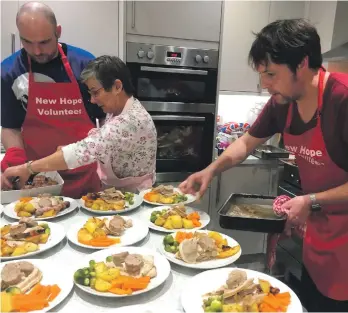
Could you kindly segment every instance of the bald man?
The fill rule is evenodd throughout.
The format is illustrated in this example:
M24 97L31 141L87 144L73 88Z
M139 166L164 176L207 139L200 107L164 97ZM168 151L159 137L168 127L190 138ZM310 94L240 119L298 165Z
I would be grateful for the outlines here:
M58 41L61 35L62 27L58 25L54 13L47 5L37 2L28 2L19 9L16 19L18 29L23 48L4 60L1 65L1 123L2 129L1 140L6 150L6 154L1 164L2 173L7 167L26 163L30 169L30 160L40 159L51 154L56 151L57 147L67 145L85 138L90 130L95 127L95 118L102 118L106 116L99 107L90 103L90 96L86 87L79 79L81 72L90 60L94 59L93 55L84 50ZM89 192L99 191L100 181L96 171L96 163L78 170L59 172L64 180L63 195L76 198Z

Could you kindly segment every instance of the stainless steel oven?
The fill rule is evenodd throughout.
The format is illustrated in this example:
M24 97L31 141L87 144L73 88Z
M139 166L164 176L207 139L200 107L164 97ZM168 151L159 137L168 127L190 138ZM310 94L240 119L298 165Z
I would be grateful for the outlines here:
M218 50L193 49L189 48L146 44L127 42L126 49L126 62L132 76L136 96L151 115L157 128L158 140L157 162L156 169L157 173L174 173L183 172L188 173L201 170L211 163L213 155L215 116L217 93L218 59Z

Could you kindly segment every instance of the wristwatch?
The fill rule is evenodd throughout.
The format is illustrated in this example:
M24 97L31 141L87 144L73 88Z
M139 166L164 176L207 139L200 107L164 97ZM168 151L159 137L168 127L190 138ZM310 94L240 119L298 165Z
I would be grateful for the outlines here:
M311 206L310 210L313 212L317 212L321 210L321 208L320 204L318 204L315 194L310 194L309 197L311 201Z
M26 163L26 167L31 175L39 174L36 172L34 172L31 166L31 163L34 161L30 161Z

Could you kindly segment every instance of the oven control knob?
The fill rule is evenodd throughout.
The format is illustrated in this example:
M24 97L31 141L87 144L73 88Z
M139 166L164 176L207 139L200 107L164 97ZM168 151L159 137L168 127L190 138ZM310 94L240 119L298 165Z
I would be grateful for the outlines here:
M204 63L208 63L209 61L209 55L208 57L207 55L203 57L203 59Z
M143 58L145 56L145 52L143 50L139 50L137 54L139 58Z
M152 51L148 51L147 55L148 59L152 59L154 56L154 52Z
M202 61L202 56L200 55L196 55L195 59L197 63L203 62Z

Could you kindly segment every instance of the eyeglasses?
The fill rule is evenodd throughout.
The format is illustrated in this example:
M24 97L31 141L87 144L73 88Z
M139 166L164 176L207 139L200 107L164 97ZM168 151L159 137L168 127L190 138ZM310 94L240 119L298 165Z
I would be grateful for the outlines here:
M100 87L100 88L94 91L88 90L88 93L93 97L97 97L99 93L100 90L104 88L102 87Z

